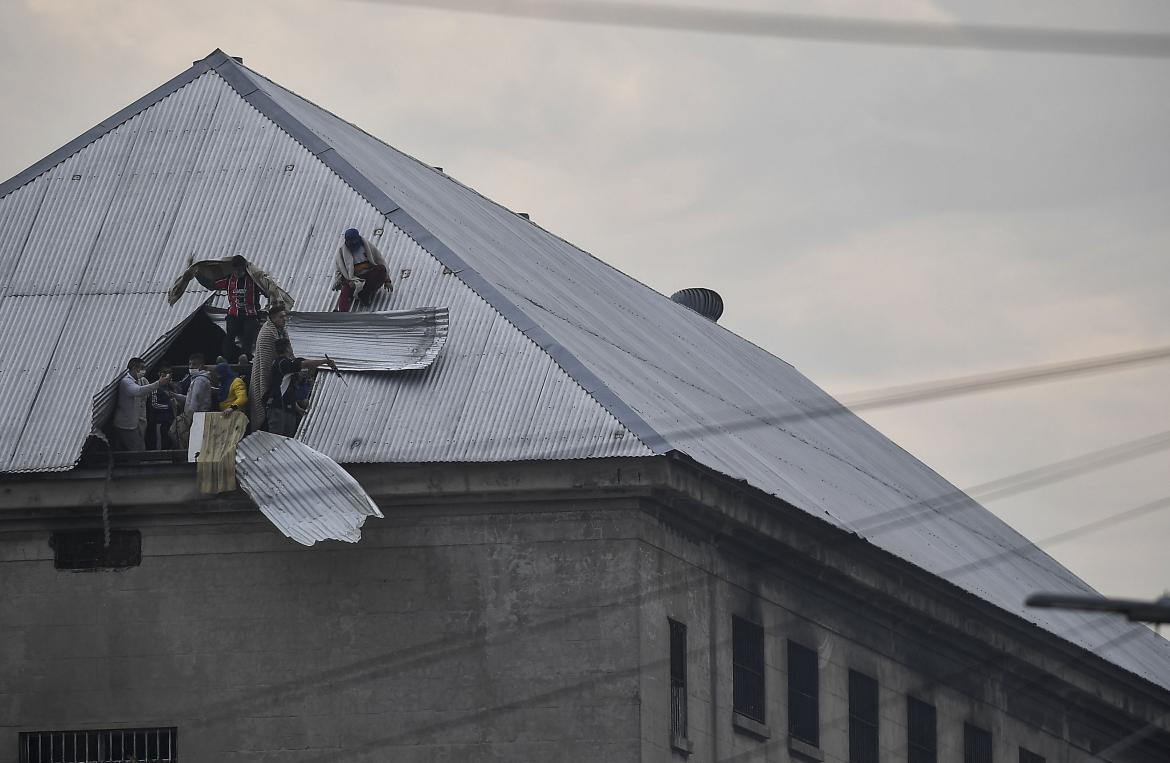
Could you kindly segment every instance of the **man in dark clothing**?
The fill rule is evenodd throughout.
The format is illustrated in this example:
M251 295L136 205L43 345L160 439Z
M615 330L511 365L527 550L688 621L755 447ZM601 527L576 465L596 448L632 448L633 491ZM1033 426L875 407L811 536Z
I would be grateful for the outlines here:
M222 354L225 358L237 357L241 348L244 353L251 355L260 323L260 295L267 296L248 271L248 261L242 256L238 255L232 258L233 274L215 282L215 288L226 290L229 302ZM237 338L241 346L237 348Z
M147 439L147 444L150 450L170 450L178 448L170 432L170 428L175 416L177 403L173 398L169 383L160 386L149 396L147 407L148 420ZM169 366L165 366L159 369L160 376L170 376L171 370Z
M326 358L299 358L294 356L290 341L286 338L280 338L275 341L275 350L278 356L272 367L269 378L266 406L266 428L269 432L292 438L296 432L300 416L297 404L297 387L299 371L306 368L315 368L328 363Z

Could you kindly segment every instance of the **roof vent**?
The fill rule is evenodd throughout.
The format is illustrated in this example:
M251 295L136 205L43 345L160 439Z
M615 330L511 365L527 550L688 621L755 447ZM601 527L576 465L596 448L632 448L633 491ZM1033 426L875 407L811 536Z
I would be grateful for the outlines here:
M517 215L522 218L526 220L530 220L530 214L526 212L518 212Z
M720 295L713 290L705 288L688 288L675 292L671 297L672 301L689 308L713 321L718 321L724 310L724 304Z

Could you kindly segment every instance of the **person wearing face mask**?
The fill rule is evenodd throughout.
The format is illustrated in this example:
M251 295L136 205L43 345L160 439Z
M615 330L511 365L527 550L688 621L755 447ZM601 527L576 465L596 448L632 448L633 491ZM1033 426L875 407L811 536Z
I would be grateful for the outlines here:
M187 378L183 381L184 393L173 393L173 397L183 405L182 413L176 417L170 432L183 448L188 447L191 426L193 422L195 413L213 410L212 396L213 386L209 373L204 367L204 356L200 353L192 353L189 358Z
M362 237L357 229L349 228L344 234L335 258L335 275L333 290L340 290L337 312L348 312L353 309L355 297L363 306L369 306L378 289L384 288L391 293L393 289L386 261L373 243Z
M114 444L116 450L138 452L145 451L146 399L161 386L165 386L170 380L169 374L160 375L159 379L151 384L147 382L144 374L145 362L140 358L135 357L128 361L127 370L119 381L117 401L113 422Z

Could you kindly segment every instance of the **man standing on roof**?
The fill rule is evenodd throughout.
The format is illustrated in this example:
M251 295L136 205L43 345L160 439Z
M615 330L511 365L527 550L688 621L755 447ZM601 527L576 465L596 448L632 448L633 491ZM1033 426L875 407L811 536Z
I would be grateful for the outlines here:
M128 361L127 370L118 383L117 404L113 421L114 445L116 450L139 452L145 451L145 440L146 398L161 386L169 382L169 374L160 375L159 379L152 383L147 383L144 375L145 363L141 358L134 357Z
M222 356L226 358L236 357L239 353L236 343L238 339L243 352L251 356L257 333L260 328L260 315L259 304L261 295L268 296L249 272L248 261L242 255L236 255L231 259L232 273L216 281L215 288L226 290L229 304L226 320L226 332L223 342Z
M269 389L266 408L267 416L267 431L287 437L294 437L302 413L297 405L298 399L297 395L300 372L304 369L312 369L328 363L327 358L314 358L310 359L295 357L290 341L285 337L276 341L274 348L278 356L271 368L268 386Z
M351 312L355 294L362 305L368 306L379 288L384 288L391 293L393 289L388 273L388 265L378 249L370 242L362 237L356 228L351 228L345 231L335 259L335 278L333 289L341 291L338 303L338 312Z
M265 406L272 367L279 357L275 345L280 339L289 339L285 328L287 321L287 312L283 305L278 304L270 307L268 311L268 321L262 326L257 335L248 394L251 412L249 418L253 431L263 430L266 416Z

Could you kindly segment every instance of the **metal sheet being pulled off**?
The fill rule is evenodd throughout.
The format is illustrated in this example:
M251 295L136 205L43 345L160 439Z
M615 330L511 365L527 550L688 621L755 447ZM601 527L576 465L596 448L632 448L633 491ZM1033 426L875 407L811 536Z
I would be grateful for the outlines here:
M265 516L287 536L301 544L311 546L318 540L333 539L354 543L360 540L362 525L368 516L383 517L376 505L356 480L332 459L296 440L265 432L256 432L243 439L236 449L236 477L242 490L252 498Z
M430 307L410 310L378 312L290 312L287 328L295 353L303 357L320 357L327 354L344 371L394 371L426 368L435 360L447 340L449 321L449 309ZM225 311L209 308L206 313L222 327Z

